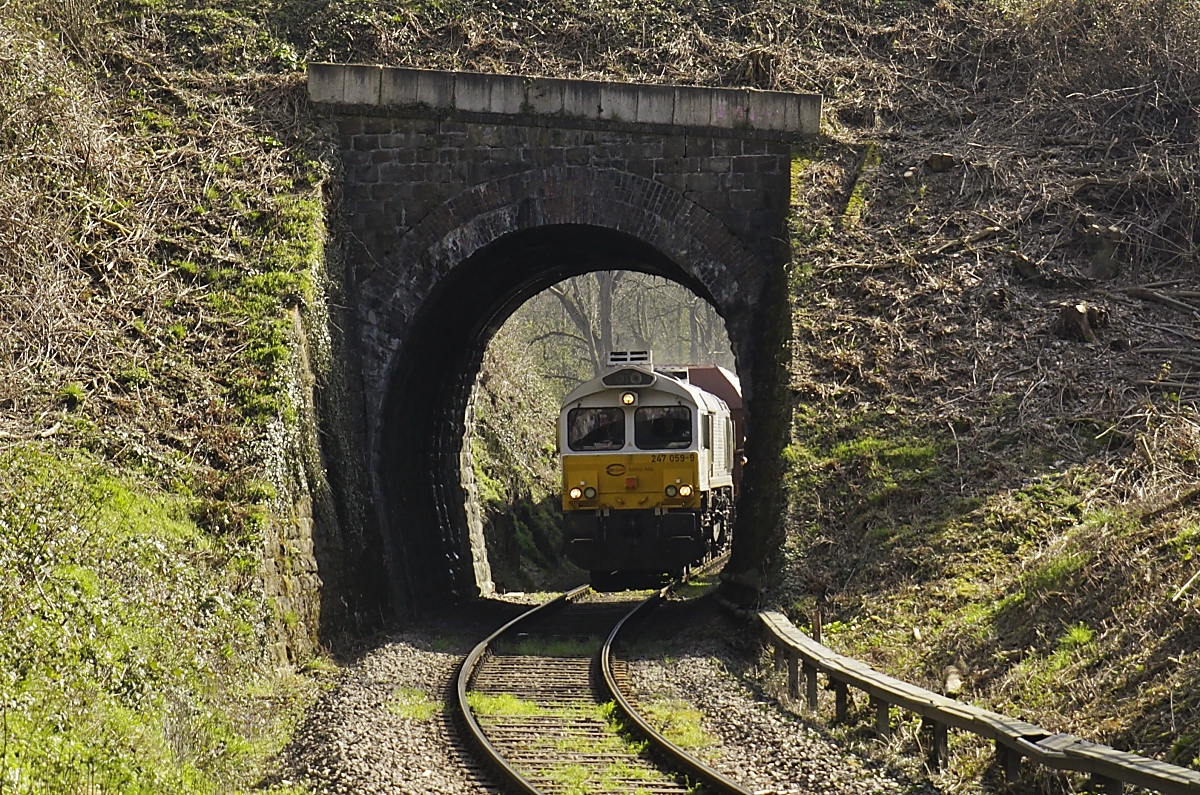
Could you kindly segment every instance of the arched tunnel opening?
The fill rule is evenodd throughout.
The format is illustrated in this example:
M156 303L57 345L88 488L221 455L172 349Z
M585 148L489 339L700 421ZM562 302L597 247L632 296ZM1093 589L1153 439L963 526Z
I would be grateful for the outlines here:
M483 592L561 591L591 578L593 585L600 584L579 555L571 551L568 508L590 513L613 505L618 495L610 493L595 506L577 507L564 500L564 455L572 455L572 444L560 438L560 415L567 396L610 370L608 356L645 358L662 376L720 391L736 385L734 360L725 323L712 305L687 288L663 277L627 270L601 270L556 283L520 305L490 340L471 396L461 462L470 534L485 541L486 561L477 561L477 580ZM705 478L720 477L727 462L735 479L733 455L741 446L736 434L726 439L723 421L702 411L697 417L697 444L706 447ZM620 434L629 441L619 453L593 449L575 463L597 460L595 456L622 455L621 466L645 466L653 461L630 461L637 445L632 434ZM731 420L740 429L742 401L724 393ZM703 527L711 527L715 514L704 514ZM707 433L718 427L715 448ZM685 441L674 438L669 445L677 450ZM641 563L660 559L644 554ZM617 578L600 578L613 586Z
M675 282L709 303L724 317L746 395L747 454L754 454L755 421L752 417L752 379L745 370L755 363L762 325L753 307L758 295L739 293L737 287L723 282L705 283L688 267L642 239L614 228L570 223L551 224L504 233L459 258L448 257L401 337L386 385L376 444L376 492L394 607L403 615L478 596L489 577L482 533L469 533L468 496L462 473L470 468L469 452L464 453L469 401L489 342L510 315L533 295L569 277L605 270L637 271ZM725 306L712 293L732 295L739 305ZM755 489L750 480L743 480L743 495ZM740 547L737 539L733 549L736 562ZM738 528L745 523L739 506Z
M511 232L465 258L439 279L412 322L391 378L383 422L378 477L384 511L384 531L389 537L396 599L413 611L447 601L460 601L477 595L487 572L478 565L484 550L472 547L462 469L471 464L463 449L468 404L489 341L514 311L534 295L567 278L596 271L636 271L669 279L715 305L710 292L680 265L646 242L613 229L565 223Z

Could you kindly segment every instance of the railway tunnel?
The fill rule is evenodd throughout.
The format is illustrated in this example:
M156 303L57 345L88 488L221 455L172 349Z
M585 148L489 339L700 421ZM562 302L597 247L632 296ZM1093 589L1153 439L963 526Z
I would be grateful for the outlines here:
M792 128L811 108L794 95L780 95L774 123L742 124L770 99L740 91L619 86L615 95L609 84L352 67L310 68L310 93L337 121L345 172L342 198L348 233L348 369L362 406L361 449L376 526L362 537L378 547L365 556L383 567L391 610L405 613L476 596L489 585L483 539L469 521L462 469L467 404L489 340L524 301L565 278L599 270L637 270L677 282L712 304L724 320L746 397L749 458L730 568L754 578L768 567L780 514L780 454L788 432L787 349L790 321L786 290ZM600 100L590 119L566 112L572 91ZM540 92L559 92L561 104L540 113L533 105ZM705 109L682 124L672 120L692 103ZM650 100L669 107L651 114Z
M563 279L598 270L631 270L657 275L680 283L711 302L707 288L651 244L611 228L574 224L560 224L515 231L480 249L453 268L424 302L406 344L407 352L398 364L384 410L381 475L391 512L400 527L439 526L441 548L411 543L411 533L396 534L406 566L432 569L463 556L462 581L452 584L452 596L460 597L486 585L489 578L480 527L474 526L468 515L464 479L470 464L464 453L467 403L489 341L506 319L529 298Z

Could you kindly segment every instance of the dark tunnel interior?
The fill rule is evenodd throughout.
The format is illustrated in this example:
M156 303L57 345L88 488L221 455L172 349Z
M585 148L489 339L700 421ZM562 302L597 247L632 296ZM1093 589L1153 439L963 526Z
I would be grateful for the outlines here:
M390 567L407 585L409 593L398 594L410 611L419 611L447 598L457 601L474 596L476 587L466 526L465 496L459 470L467 403L489 341L506 319L527 299L563 279L597 270L634 270L661 276L682 284L710 302L713 298L677 264L644 241L611 229L578 225L554 225L514 232L477 251L446 274L434 288L413 323L390 382L382 432L381 479L385 503L384 532L389 534L398 559Z

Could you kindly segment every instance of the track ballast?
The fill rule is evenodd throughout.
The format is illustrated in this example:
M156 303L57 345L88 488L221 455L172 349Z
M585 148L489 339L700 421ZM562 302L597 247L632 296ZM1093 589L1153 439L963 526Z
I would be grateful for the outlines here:
M637 726L646 724L625 713L635 707L623 696L624 664L611 653L623 620L639 608L662 597L661 591L648 600L628 593L598 597L584 587L568 593L513 620L476 647L464 662L457 681L457 702L469 734L488 761L516 792L545 795L572 792L624 792L654 795L695 792L694 785L700 784L704 793L747 793L675 747L663 748L661 735L645 734ZM638 732L634 740L624 730L628 727Z

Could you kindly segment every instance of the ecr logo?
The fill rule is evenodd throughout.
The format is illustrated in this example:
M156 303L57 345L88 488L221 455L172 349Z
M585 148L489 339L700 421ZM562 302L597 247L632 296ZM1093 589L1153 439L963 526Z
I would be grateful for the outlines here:
M623 464L616 463L606 466L606 473L610 476L619 476L625 474L626 468Z

